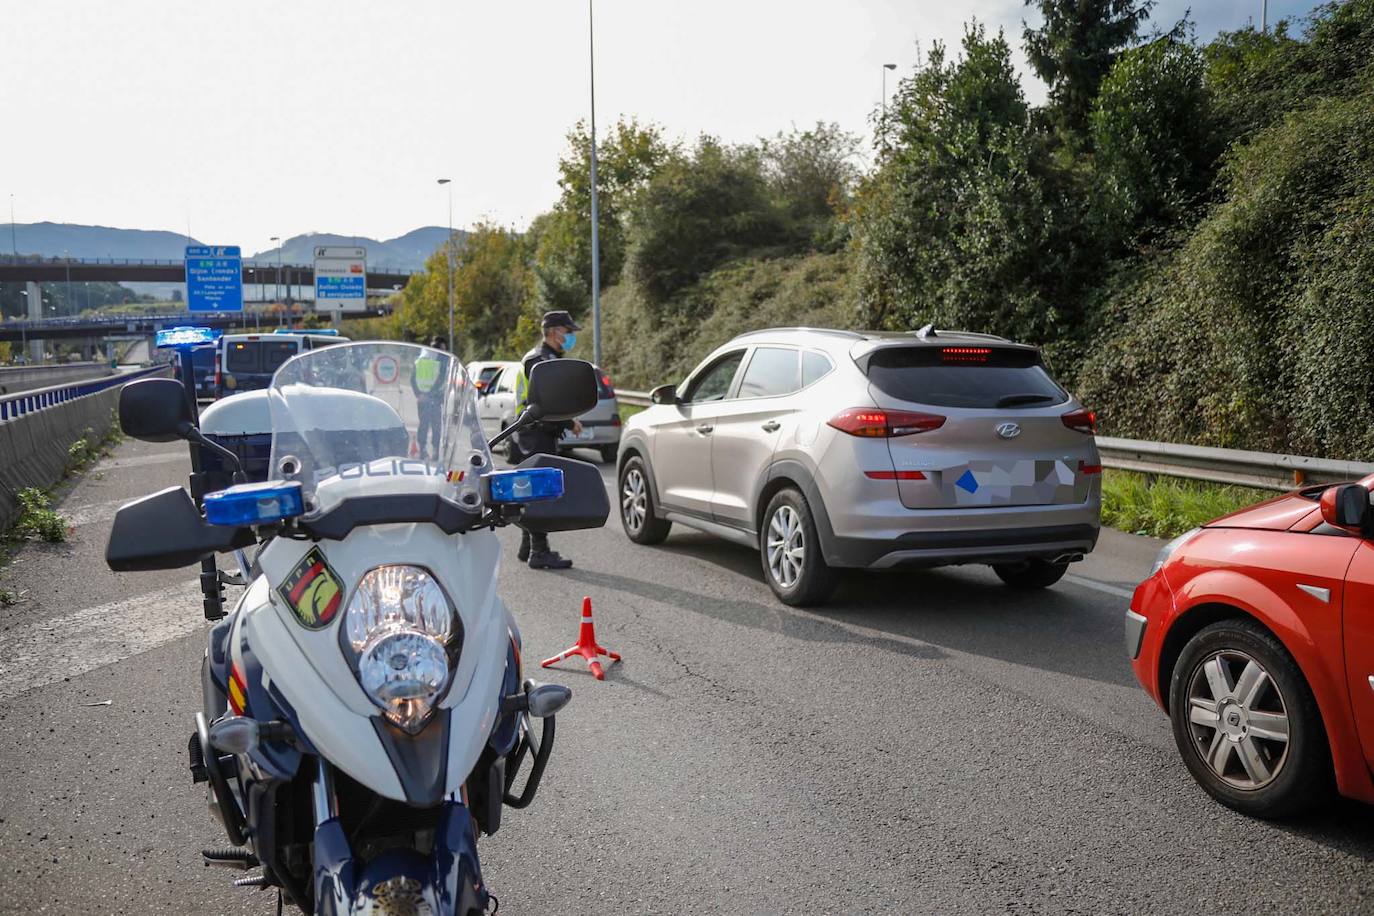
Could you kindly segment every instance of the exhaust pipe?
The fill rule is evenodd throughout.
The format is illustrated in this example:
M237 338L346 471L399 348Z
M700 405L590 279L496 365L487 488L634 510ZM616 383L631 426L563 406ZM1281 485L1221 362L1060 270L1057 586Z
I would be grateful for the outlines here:
M1082 561L1085 556L1082 552L1072 552L1059 555L1052 560L1052 563L1056 565L1072 563Z

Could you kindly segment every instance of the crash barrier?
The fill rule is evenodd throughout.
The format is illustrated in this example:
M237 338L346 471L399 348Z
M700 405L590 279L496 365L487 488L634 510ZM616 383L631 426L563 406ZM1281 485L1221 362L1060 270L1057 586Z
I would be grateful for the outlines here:
M1142 473L1280 491L1284 491L1307 485L1355 480L1374 473L1374 463L1330 459L1099 436L1096 440L1103 467ZM631 406L647 407L650 403L648 392L617 389L618 402Z
M107 362L79 362L53 365L10 367L0 368L0 396L109 375L113 371Z
M0 397L0 534L8 530L17 519L17 493L27 487L49 488L61 479L70 462L69 447L89 433L97 438L103 438L113 425L121 387L129 381L169 371L164 365L120 373L106 377L53 386Z

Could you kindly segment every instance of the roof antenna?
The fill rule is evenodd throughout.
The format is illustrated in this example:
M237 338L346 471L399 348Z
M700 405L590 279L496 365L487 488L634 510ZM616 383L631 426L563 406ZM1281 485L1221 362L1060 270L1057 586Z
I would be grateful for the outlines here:
M916 336L921 339L936 337L938 336L934 327L933 323L927 324L915 332Z

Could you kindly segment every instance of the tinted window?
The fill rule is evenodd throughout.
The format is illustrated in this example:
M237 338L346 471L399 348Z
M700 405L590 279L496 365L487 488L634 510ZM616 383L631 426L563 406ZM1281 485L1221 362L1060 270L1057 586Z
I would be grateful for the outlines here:
M224 371L231 373L273 373L283 362L297 354L298 345L296 341L284 340L249 340L228 342Z
M715 363L694 382L685 400L691 402L722 400L728 392L743 358L743 351L738 351L728 355Z
M802 387L809 386L829 373L833 367L829 358L822 353L811 351L804 351L802 357Z
M264 341L259 343L262 349L262 363L260 371L267 373L273 373L285 361L296 355L298 348L297 342L291 341Z
M259 360L259 355L256 342L246 341L227 342L224 371L232 373L258 372Z
M771 347L757 347L754 352L743 378L738 396L742 398L775 396L789 393L798 389L799 352L795 350Z
M884 393L899 399L934 406L974 408L1033 408L1063 403L1069 395L1047 374L1036 351L969 346L882 348L871 355L866 371L870 381Z
M486 366L479 369L478 382L484 387L490 384L493 379L501 370L501 366Z

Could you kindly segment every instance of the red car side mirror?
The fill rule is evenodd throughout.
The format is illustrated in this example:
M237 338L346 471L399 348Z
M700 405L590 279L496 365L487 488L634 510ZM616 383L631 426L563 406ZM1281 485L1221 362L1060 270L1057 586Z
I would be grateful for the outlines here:
M1322 518L1328 524L1348 531L1355 534L1363 534L1370 519L1370 493L1360 484L1347 484L1329 487L1321 494L1320 503Z

